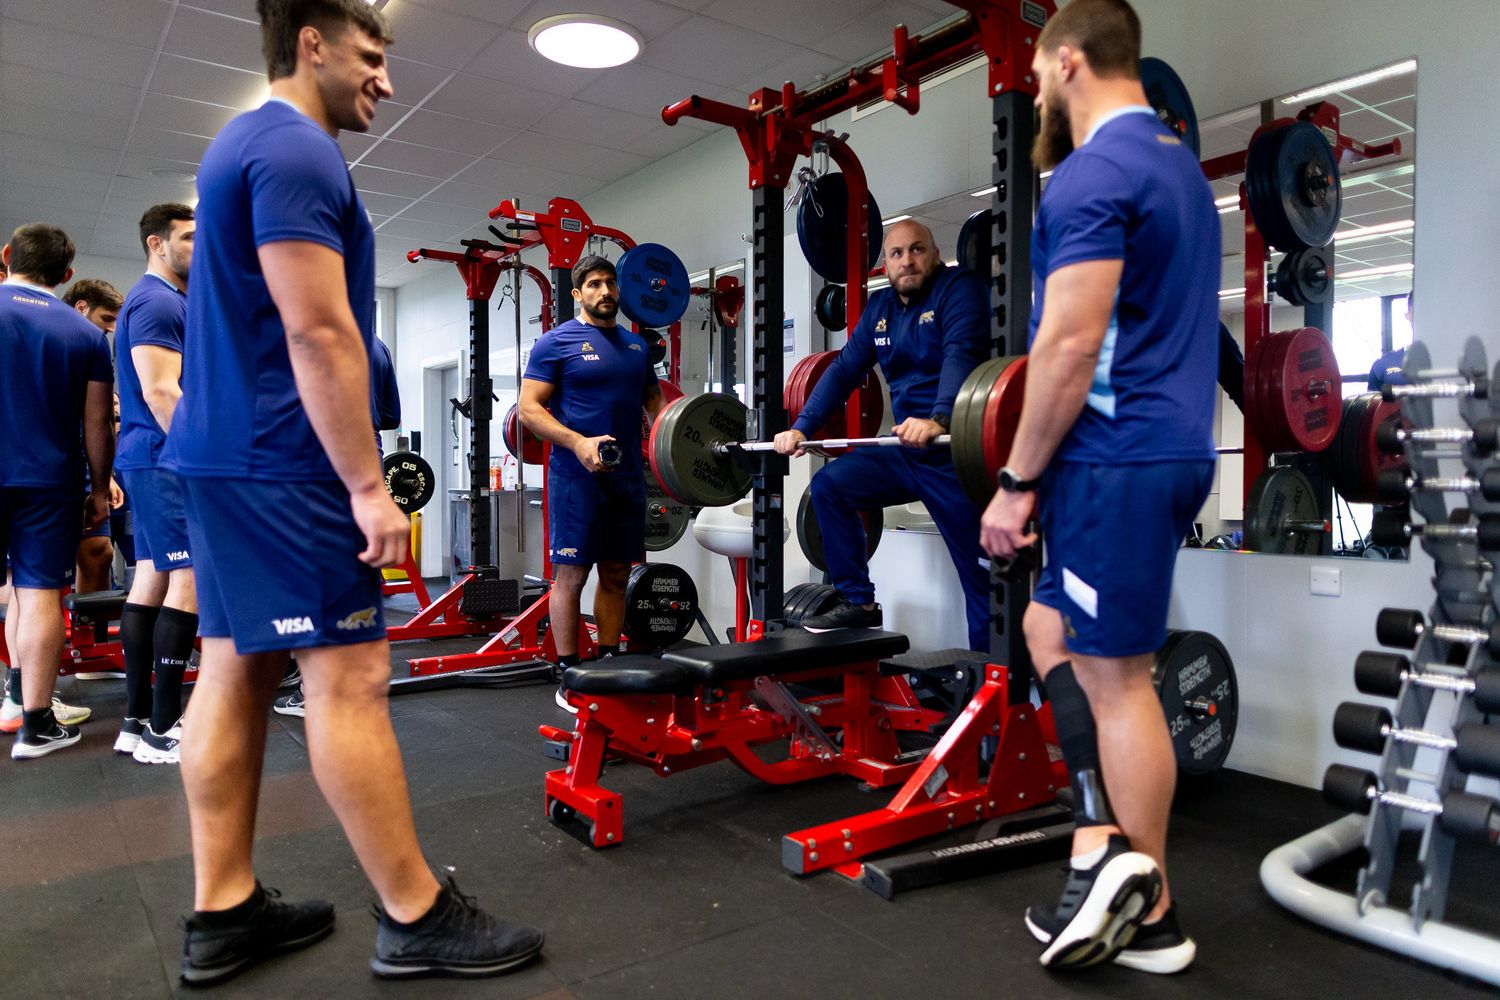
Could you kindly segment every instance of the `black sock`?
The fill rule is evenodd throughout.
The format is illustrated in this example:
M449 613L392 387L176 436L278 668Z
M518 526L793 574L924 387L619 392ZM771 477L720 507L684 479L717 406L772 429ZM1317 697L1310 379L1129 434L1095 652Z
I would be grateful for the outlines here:
M162 608L154 628L155 680L152 688L151 729L159 735L171 728L182 716L182 688L183 678L192 650L198 623L198 615L173 608Z
M50 706L40 709L23 711L23 734L34 736L53 732L57 724L55 717Z
M602 659L607 656L617 656L620 652L620 645L618 643L611 645L600 644L597 646L598 654L598 658Z
M236 926L246 921L253 913L261 901L262 889L257 881L256 888L246 900L229 909L208 911L194 911L193 921L204 929L218 929Z
M1099 755L1096 725L1086 696L1078 683L1070 661L1063 661L1047 674L1044 684L1052 709L1060 746L1072 785L1074 818L1078 826L1113 825L1114 821L1105 796Z
M559 653L558 657L559 667L564 668L581 665L581 659L578 653L568 654L563 654Z
M127 718L144 719L150 715L152 702L152 672L154 668L154 632L160 608L128 603L123 606L119 632L126 672L126 690L127 700L125 714Z
M23 704L22 682L20 669L15 667L9 667L6 673L6 696L15 704Z

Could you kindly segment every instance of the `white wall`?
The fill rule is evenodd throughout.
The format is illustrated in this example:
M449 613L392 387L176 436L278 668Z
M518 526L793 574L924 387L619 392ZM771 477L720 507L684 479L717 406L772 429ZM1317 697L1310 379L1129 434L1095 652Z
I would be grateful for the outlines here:
M1416 271L1423 290L1417 322L1439 363L1455 358L1464 337L1477 331L1497 348L1493 317L1500 314L1500 284L1493 280L1494 260L1475 249L1492 244L1500 179L1489 166L1500 152L1493 98L1493 40L1500 32L1500 5L1490 0L1447 0L1440 9L1394 0L1328 0L1311 11L1305 0L1135 0L1145 28L1145 50L1172 63L1187 83L1201 118L1410 56L1418 57L1418 127L1423 152L1416 180ZM1383 605L1428 606L1430 562L1419 554L1409 565L1339 560L1345 588L1340 598L1312 598L1307 591L1312 560L1183 550L1172 605L1172 625L1210 629L1222 638L1237 663L1243 705L1231 766L1315 786L1328 761L1345 755L1333 746L1328 724L1336 704L1352 693L1351 666L1358 650L1373 644L1374 613ZM587 198L590 215L637 237L671 245L693 269L744 256L751 215L745 161L736 137L724 130ZM922 113L914 119L893 108L851 123L846 115L828 124L851 135L884 213L989 183L991 118L977 74L924 92ZM889 541L872 566L896 626L910 629L918 648L962 644L961 615L938 629L921 627L931 616L907 613L923 594L958 593L937 537L910 534ZM455 350L468 336L457 276L436 273L397 292L404 392L423 350ZM806 308L807 269L789 252L789 311ZM712 614L729 604L716 561L699 580ZM675 551L661 554L698 573L693 560ZM408 335L424 346L405 350ZM788 505L800 495L788 486Z
M124 259L112 257L81 255L76 257L73 264L74 280L89 278L102 279L114 285L124 296L145 272L145 259L144 254L138 259ZM67 286L63 285L59 291L66 291Z

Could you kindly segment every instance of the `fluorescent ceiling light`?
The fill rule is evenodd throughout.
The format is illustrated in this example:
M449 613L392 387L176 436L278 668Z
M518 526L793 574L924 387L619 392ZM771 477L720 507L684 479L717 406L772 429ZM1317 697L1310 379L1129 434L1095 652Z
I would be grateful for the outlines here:
M1333 240L1338 241L1345 241L1381 235L1391 235L1410 232L1414 230L1414 221L1409 219L1365 227L1356 227L1335 233Z
M1281 99L1282 104L1295 104L1321 97L1335 92L1349 90L1388 78L1413 72L1417 69L1417 61L1412 59L1323 85L1298 92Z
M971 192L971 196L977 198L982 197L986 197L994 193L998 190L997 186L990 186L977 191Z
M634 59L642 50L643 38L635 29L615 19L593 14L566 14L543 19L535 23L529 31L528 40L534 50L551 61L572 67L596 69L621 65Z
M899 222L908 220L912 218L912 216L908 214L902 214L882 220L882 225L887 226L892 225Z
M1364 269L1338 274L1336 280L1342 281L1359 280L1359 279L1412 272L1415 266L1411 263L1405 263Z
M1220 299L1227 299L1245 296L1245 291L1242 287L1238 289L1228 289L1220 290L1218 294Z

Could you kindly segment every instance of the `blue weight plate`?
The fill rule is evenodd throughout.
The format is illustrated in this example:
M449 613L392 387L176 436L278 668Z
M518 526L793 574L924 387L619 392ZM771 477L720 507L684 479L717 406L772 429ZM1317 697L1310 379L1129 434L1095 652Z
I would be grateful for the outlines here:
M1320 129L1310 122L1298 121L1261 134L1253 144L1247 164L1247 192L1253 217L1268 244L1287 253L1324 246L1331 240L1341 216L1341 181L1335 153Z
M616 265L620 292L620 310L632 321L646 327L656 328L667 327L679 320L686 311L691 295L691 287L686 269L676 254L666 247L655 243L643 243L625 252Z
M1139 70L1142 86L1151 105L1165 125L1182 139L1195 156L1201 156L1201 140L1195 109L1184 83L1175 71L1162 59L1147 56L1140 61Z
M812 181L798 210L797 225L799 241L806 259L815 272L828 281L842 284L848 281L847 246L848 188L842 173L830 172ZM873 268L880 259L883 235L883 226L879 209L872 194L867 194L869 268Z

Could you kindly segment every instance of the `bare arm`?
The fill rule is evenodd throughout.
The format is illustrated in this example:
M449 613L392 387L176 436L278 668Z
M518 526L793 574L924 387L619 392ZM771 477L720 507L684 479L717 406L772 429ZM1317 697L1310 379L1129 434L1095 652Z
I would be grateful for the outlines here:
M174 410L181 395L180 387L182 356L179 352L157 345L132 346L130 353L140 384L144 400L154 419L164 432L169 431Z
M654 424L655 420L665 405L665 401L659 383L652 386L643 398L643 406L649 418L649 422Z
M85 517L87 526L95 527L108 518L110 477L115 450L115 435L113 423L113 385L109 382L90 381L87 385L83 421L84 448L91 481L91 492Z

